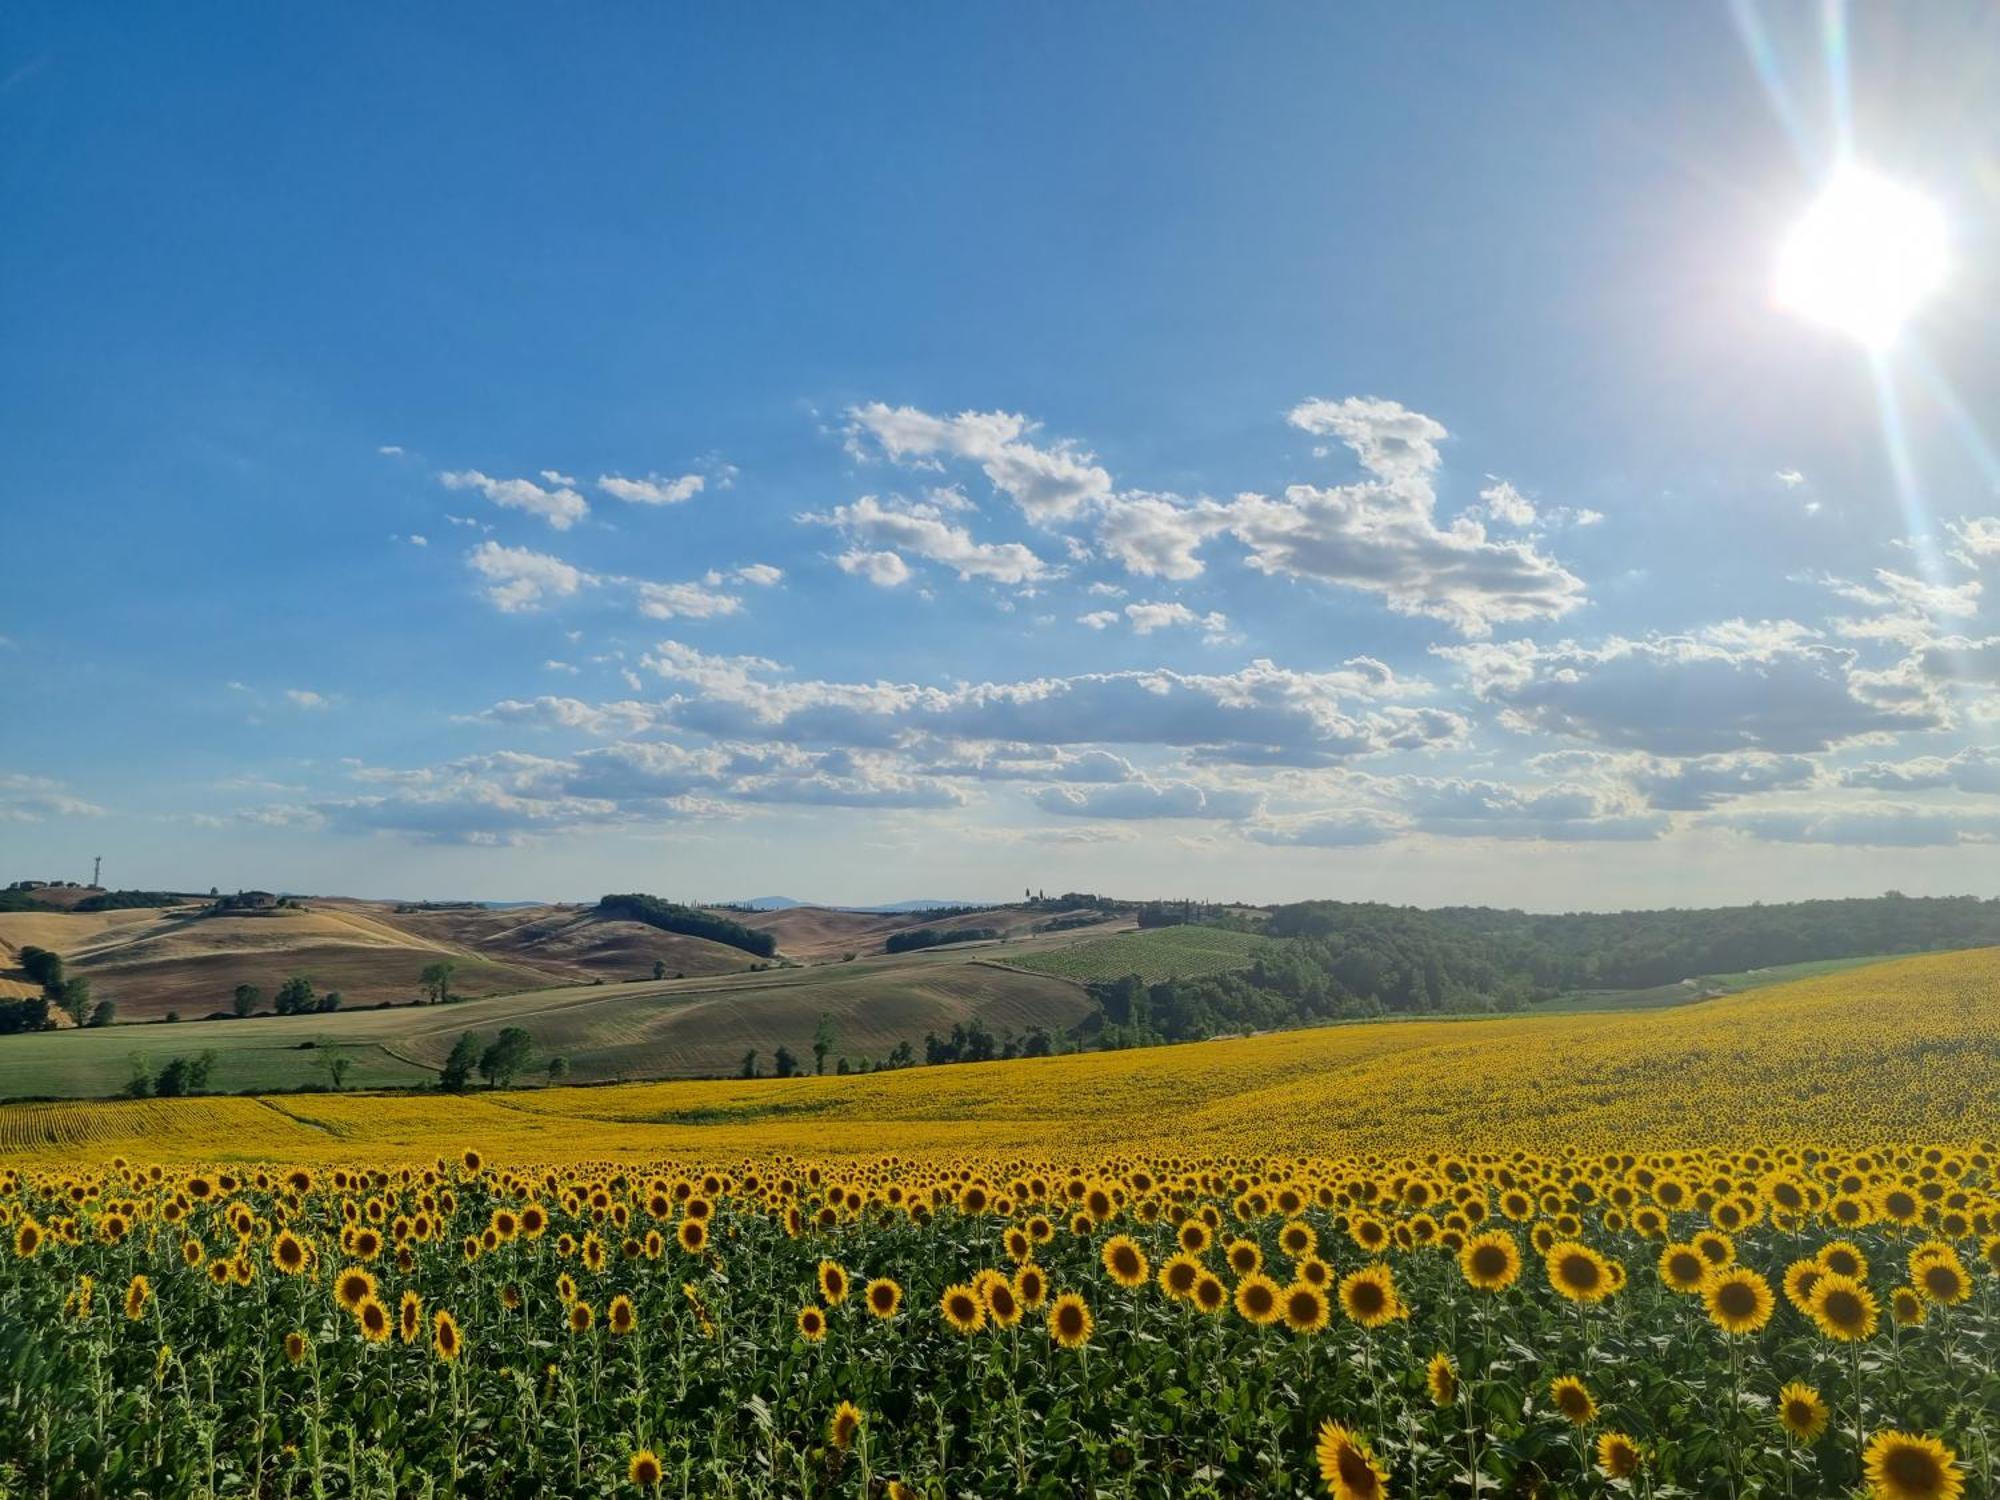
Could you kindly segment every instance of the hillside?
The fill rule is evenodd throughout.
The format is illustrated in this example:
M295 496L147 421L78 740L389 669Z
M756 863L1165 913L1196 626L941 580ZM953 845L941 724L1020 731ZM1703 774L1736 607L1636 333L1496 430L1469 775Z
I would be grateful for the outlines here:
M1250 967L1262 956L1282 948L1282 940L1209 926L1179 926L1156 928L1081 941L1055 949L1008 959L1014 965L1080 981L1115 980L1134 973L1149 984L1176 978L1196 978Z
M151 1158L237 1160L280 1155L310 1159L427 1161L459 1145L511 1160L847 1152L1026 1154L1064 1160L1091 1148L1177 1151L1195 1137L1220 1150L1308 1154L1339 1150L1425 1151L1447 1141L1454 1150L1690 1148L1793 1138L1807 1119L1819 1144L1856 1147L1925 1140L1973 1142L2000 1134L2000 1103L1989 1083L2000 1063L2000 950L1913 957L1663 1011L1358 1024L1182 1046L822 1079L694 1082L447 1096L327 1096L0 1106L0 1147L12 1152L143 1152Z

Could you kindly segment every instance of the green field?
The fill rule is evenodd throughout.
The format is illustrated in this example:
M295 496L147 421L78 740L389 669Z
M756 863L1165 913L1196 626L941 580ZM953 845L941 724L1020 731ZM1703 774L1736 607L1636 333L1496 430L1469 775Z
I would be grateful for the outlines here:
M1008 957L1008 965L1077 981L1114 980L1134 973L1150 984L1174 978L1195 978L1249 967L1263 954L1278 949L1282 940L1212 927L1188 925L1147 929L1106 938L1094 938L1040 953Z
M879 1060L904 1039L921 1053L925 1034L977 1018L996 1034L1066 1029L1090 1011L1090 1000L1074 985L1057 978L974 961L985 949L912 954L716 977L552 988L432 1006L345 1010L333 1014L111 1026L0 1038L0 1097L110 1097L122 1088L138 1066L155 1073L168 1058L216 1052L211 1088L224 1092L302 1088L326 1082L325 1059L342 1054L351 1060L346 1087L385 1087L432 1080L460 1035L470 1029L490 1040L503 1026L520 1025L534 1038L538 1072L552 1056L565 1058L571 1082L734 1075L745 1051L755 1048L768 1075L776 1046L785 1045L810 1069L812 1039L821 1014L831 1017L836 1039L827 1070L840 1058Z
M1530 1006L1530 1013L1555 1014L1594 1011L1668 1008L1794 980L1835 973L1908 955L1891 954L1813 961L1701 977L1691 982L1625 990L1587 990L1570 992Z

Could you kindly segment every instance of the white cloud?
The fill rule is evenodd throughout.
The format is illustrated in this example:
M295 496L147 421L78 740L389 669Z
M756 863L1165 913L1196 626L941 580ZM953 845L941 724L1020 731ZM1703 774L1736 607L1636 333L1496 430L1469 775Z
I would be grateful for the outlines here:
M429 544L428 538L421 534L410 534L406 539L411 545L419 547L427 547Z
M862 549L851 549L840 554L834 561L845 572L862 577L877 587L886 588L899 587L911 577L911 571L900 555L891 551L869 551Z
M875 402L849 409L849 447L858 454L866 452L865 439L871 439L892 462L933 466L943 457L977 462L995 489L1013 500L1028 517L1040 523L1067 518L1088 504L1111 494L1111 476L1093 462L1093 456L1064 441L1040 447L1025 440L1037 427L1023 416L1001 412L966 412L942 418L911 407L893 407Z
M1226 614L1214 611L1199 615L1180 602L1135 602L1125 606L1123 611L1137 635L1145 636L1166 628L1178 626L1198 626L1211 643L1226 638L1229 624Z
M707 619L738 613L742 607L740 598L693 582L657 583L641 581L636 586L640 613L654 619L690 618Z
M1370 810L1353 810L1263 823L1245 828L1245 837L1256 843L1276 847L1340 848L1373 846L1394 839L1406 831L1404 825L1382 813Z
M97 805L70 795L64 783L53 779L22 773L0 773L0 822L40 822L50 817L102 816L107 810Z
M1116 623L1120 617L1116 611L1102 610L1087 613L1077 617L1077 623L1082 624L1093 630L1103 630Z
M1480 499L1484 502L1487 514L1500 523L1519 528L1527 528L1535 525L1538 518L1536 507L1510 483L1503 480L1498 480L1480 492Z
M1980 568L2000 559L2000 516L1962 518L1946 526L1956 544L1950 553L1956 560L1969 567Z
M1978 614L1982 584L1977 579L1956 585L1928 582L1892 570L1877 568L1874 573L1875 587L1832 576L1821 578L1823 584L1840 597L1876 608L1924 615L1968 618Z
M490 582L485 596L497 608L507 613L535 608L545 598L570 596L596 579L558 558L523 548L511 548L488 540L467 554L467 565Z
M1842 806L1733 812L1711 816L1705 824L1768 842L1902 848L1946 847L1964 844L1989 844L2000 840L2000 814L1968 812L1908 805L1857 807Z
M629 700L592 705L570 697L544 696L529 700L504 699L476 716L482 721L544 729L579 729L594 735L635 734L653 726L657 713L651 705Z
M570 675L579 675L580 669L572 663L557 659L549 659L544 661L543 666L544 670L566 673Z
M1045 577L1046 569L1040 558L1021 543L981 543L974 540L966 528L944 521L935 506L925 502L884 502L866 494L850 505L841 506L826 514L801 516L807 523L831 525L862 548L892 549L942 564L955 570L962 581L976 578L1016 585Z
M1269 574L1299 576L1380 595L1393 612L1439 619L1468 637L1486 637L1496 625L1562 617L1585 602L1583 582L1527 541L1492 542L1477 519L1463 514L1440 528L1432 479L1445 429L1427 417L1378 398L1350 398L1341 402L1311 400L1294 409L1289 420L1308 431L1336 436L1358 456L1370 477L1358 483L1329 489L1294 484L1277 499L1246 493L1227 507L1229 532L1249 549L1249 565Z
M659 506L679 504L702 492L706 484L705 476L698 474L687 474L675 477L650 474L641 480L615 475L600 475L596 486L604 492L629 503Z
M540 471L541 477L549 484L567 488L575 488L578 482L574 477L565 475L554 469L544 469Z
M1210 501L1188 506L1161 495L1120 496L1105 501L1095 535L1105 553L1134 575L1182 580L1200 575L1204 566L1196 552L1205 540L1228 525L1229 510Z
M1840 780L1844 786L1882 790L1914 790L1951 789L1974 794L2000 795L2000 749L1968 747L1948 757L1924 756L1898 762L1873 761L1841 772Z
M1777 481L1787 489L1796 489L1806 483L1806 478L1801 472L1794 468L1785 468L1777 471L1774 476Z
M1204 786L1181 780L1162 781L1138 780L1128 782L1085 786L1060 785L1043 788L1034 798L1037 808L1057 816L1127 820L1183 818L1240 820L1254 815L1261 805L1261 796L1255 792Z
M1614 636L1591 648L1568 641L1545 647L1530 641L1433 648L1459 665L1476 697L1501 707L1501 722L1516 731L1548 733L1666 756L1699 756L1753 750L1790 754L1820 751L1873 734L1943 727L1948 717L1920 680L1860 669L1854 651L1819 643L1808 628L1789 621L1745 622L1738 619L1691 634L1634 640Z
M324 710L331 707L331 700L317 691L295 688L289 688L284 691L284 697L297 707L309 710Z
M772 587L783 581L785 575L783 569L764 563L752 563L735 569L732 576L738 581L755 587Z
M445 471L438 477L451 490L476 490L493 503L504 508L521 510L539 516L556 530L566 530L589 514L588 504L575 489L565 485L550 489L526 479L495 479L477 470Z
M402 456L405 451L400 445L387 444L378 446L377 453L382 456Z
M1653 840L1663 835L1670 825L1665 814L1649 810L1611 788L1564 783L1532 788L1482 779L1399 776L1379 784L1393 796L1415 830L1439 836L1573 842Z

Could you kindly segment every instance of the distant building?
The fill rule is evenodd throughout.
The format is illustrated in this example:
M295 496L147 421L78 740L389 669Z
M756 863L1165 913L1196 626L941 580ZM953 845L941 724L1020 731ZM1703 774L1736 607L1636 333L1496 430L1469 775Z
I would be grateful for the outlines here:
M276 910L282 903L279 896L269 891L238 891L235 895L221 897L217 904L219 910L230 912L256 912Z

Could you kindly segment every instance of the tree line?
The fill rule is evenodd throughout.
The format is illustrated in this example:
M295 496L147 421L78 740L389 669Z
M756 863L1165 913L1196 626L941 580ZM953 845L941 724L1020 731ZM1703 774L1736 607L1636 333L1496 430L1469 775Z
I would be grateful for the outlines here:
M702 938L734 947L765 959L774 956L778 947L775 936L769 932L755 929L721 915L641 893L603 895L596 910L601 917L640 922L667 932Z

